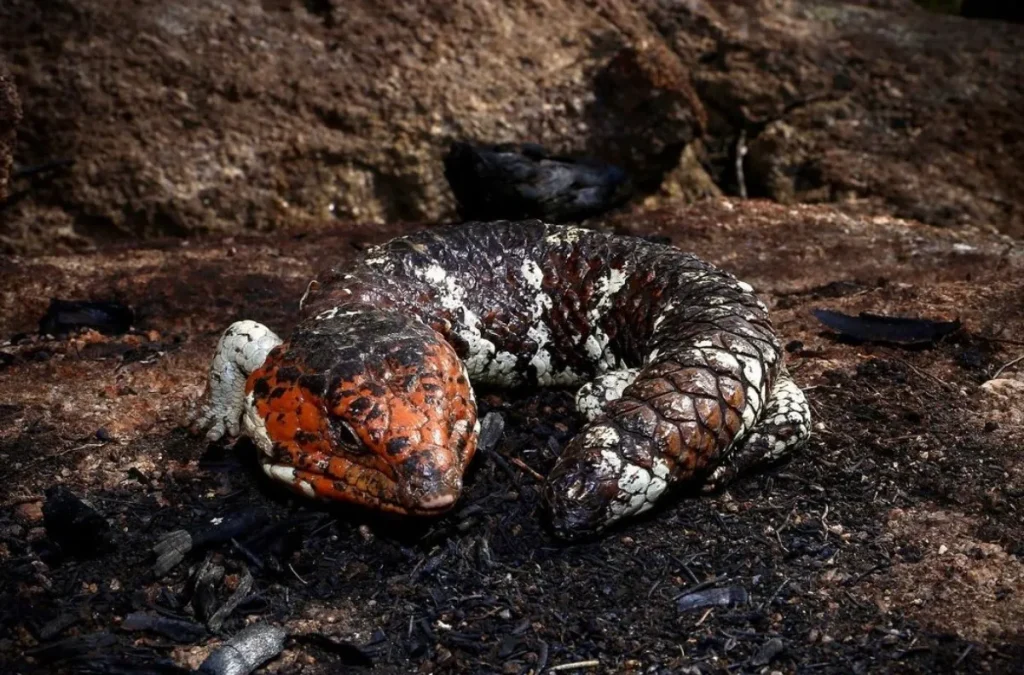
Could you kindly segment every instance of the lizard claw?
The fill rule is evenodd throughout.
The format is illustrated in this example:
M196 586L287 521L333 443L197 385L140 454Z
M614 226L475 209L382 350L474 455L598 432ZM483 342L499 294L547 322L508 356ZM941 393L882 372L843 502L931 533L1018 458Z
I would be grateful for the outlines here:
M201 398L194 402L186 417L186 425L190 433L194 435L203 435L210 441L220 440L228 431L230 435L237 435L237 422L233 433L229 431L230 420L218 417L210 402L209 392L207 390Z

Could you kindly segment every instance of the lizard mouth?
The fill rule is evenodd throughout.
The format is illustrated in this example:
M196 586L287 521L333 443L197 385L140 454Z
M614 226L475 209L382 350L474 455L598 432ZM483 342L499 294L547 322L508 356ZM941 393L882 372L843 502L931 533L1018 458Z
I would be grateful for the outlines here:
M306 497L330 501L347 502L371 509L404 515L432 516L441 514L451 509L460 497L462 484L460 477L427 487L416 485L401 485L379 471L332 456L324 472L318 465L303 468L288 464L276 463L267 458L261 458L260 464L265 474L273 480Z

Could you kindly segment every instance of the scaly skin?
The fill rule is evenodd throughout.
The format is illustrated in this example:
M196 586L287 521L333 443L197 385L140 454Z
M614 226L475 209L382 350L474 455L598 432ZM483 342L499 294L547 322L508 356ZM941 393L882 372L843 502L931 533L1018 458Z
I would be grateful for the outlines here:
M580 229L529 222L472 224L440 228L401 238L372 250L355 266L322 274L302 298L303 319L287 343L269 346L271 331L250 321L232 325L218 348L205 401L195 424L212 438L241 429L261 447L264 471L303 494L399 513L431 514L450 509L460 495L462 475L474 452L478 425L470 380L508 386L581 385L576 404L590 422L566 448L547 479L545 494L555 532L568 537L601 529L618 520L648 510L675 486L696 479L718 488L740 472L791 452L808 438L811 420L804 396L785 372L780 347L764 306L748 286L708 264L668 246ZM266 349L259 360L238 345L248 333Z

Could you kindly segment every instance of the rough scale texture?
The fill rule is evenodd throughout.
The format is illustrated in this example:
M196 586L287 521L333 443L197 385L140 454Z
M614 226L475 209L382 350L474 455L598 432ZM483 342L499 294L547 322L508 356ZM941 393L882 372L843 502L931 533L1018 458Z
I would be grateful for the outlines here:
M400 513L432 513L450 508L459 496L463 471L474 453L478 428L470 380L505 386L581 386L577 405L591 422L571 441L547 479L546 494L556 532L568 534L598 530L617 520L649 510L674 485L705 478L714 487L743 470L778 458L804 441L810 432L809 411L802 393L784 372L780 347L764 306L749 285L674 247L577 228L528 221L466 224L405 236L373 249L355 266L329 271L310 284L300 303L305 318L287 343L252 354L244 352L270 331L254 322L238 322L226 332L214 359L206 402L197 421L214 439L241 426L262 450L266 474L307 495L350 501Z

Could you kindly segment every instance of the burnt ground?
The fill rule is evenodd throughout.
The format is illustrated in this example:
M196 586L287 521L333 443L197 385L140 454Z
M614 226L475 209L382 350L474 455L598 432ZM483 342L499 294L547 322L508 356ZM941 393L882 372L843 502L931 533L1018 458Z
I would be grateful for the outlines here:
M758 202L709 202L689 208L614 219L611 227L664 236L738 274L764 296L788 345L790 369L811 398L817 430L808 448L782 467L743 479L719 496L683 499L593 541L565 546L543 529L537 480L579 425L568 392L484 393L481 408L505 415L505 434L494 452L475 459L460 507L439 521L415 524L383 520L357 510L332 511L281 492L257 473L250 444L206 445L178 427L190 400L199 393L219 330L240 317L259 319L286 334L305 281L321 266L353 254L360 242L384 239L402 229L166 242L51 258L1 258L0 334L12 340L0 349L0 594L0 672L69 672L122 657L142 672L158 672L161 658L194 668L220 640L259 620L283 625L297 638L261 672L528 673L581 661L597 661L580 672L1020 672L1024 657L1023 406L1012 397L1024 367L1005 367L1000 385L981 386L1024 350L1023 247L1007 238L972 230L948 231L886 218L860 220L818 207L785 207ZM201 634L179 643L157 633L123 631L123 618L135 610L194 621L187 580L204 555L193 555L163 578L153 577L151 546L171 529L199 527L213 518L257 510L268 518L272 529L210 552L227 570L221 600L250 571L254 589L218 633ZM963 320L963 329L931 347L912 349L838 341L809 314L814 307ZM113 526L114 549L90 560L63 555L48 538L40 517L43 491L58 483L88 499ZM33 334L50 297L121 300L137 310L136 327L130 335L106 339L93 333L49 340ZM715 587L748 601L693 610L682 607ZM76 637L110 635L102 649L74 660ZM373 667L351 665L369 656Z

